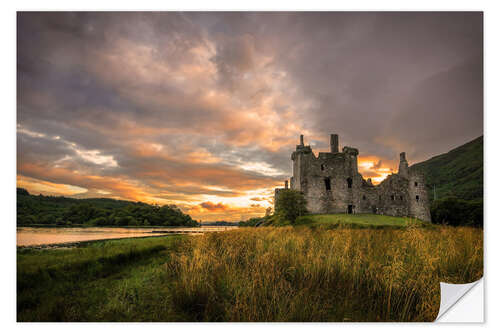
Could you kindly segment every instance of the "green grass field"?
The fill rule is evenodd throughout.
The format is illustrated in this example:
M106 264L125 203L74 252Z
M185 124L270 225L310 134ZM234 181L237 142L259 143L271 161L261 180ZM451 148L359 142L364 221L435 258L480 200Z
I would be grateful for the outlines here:
M172 235L173 236L134 239L110 240L85 244L82 248L37 250L19 249L17 256L17 321L177 321L183 319L170 312L168 285L169 281L165 278L164 264L168 261L172 250L178 246L179 242L184 236Z
M483 230L478 228L437 226L429 228L416 224L398 228L392 226L400 220L379 221L383 216L342 215L318 216L308 225L277 227L242 228L234 230L197 236L174 235L165 237L113 240L85 244L80 247L42 250L17 249L17 321L285 321L433 321L439 308L439 282L466 283L477 280L483 274ZM358 220L366 223L367 219L380 228L357 228ZM344 218L342 227L328 228Z
M298 225L321 226L352 225L359 226L374 227L387 226L406 227L412 225L426 226L430 224L414 218L402 217L396 217L383 215L367 214L329 214L327 215L308 215L299 217L295 224Z

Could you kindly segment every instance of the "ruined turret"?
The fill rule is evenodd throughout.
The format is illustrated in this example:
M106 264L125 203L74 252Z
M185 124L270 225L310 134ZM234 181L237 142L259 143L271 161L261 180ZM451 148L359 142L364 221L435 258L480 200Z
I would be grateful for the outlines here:
M339 151L339 145L338 134L331 134L330 139L330 145L331 153L338 153Z
M304 144L304 135L300 134L300 144L296 146L296 150L292 153L291 158L293 162L293 175L290 180L290 185L291 189L297 190L301 190L301 183L303 179L303 173L306 170L304 164L307 164L308 159L313 156L311 147Z
M431 217L429 208L429 204L428 195L425 183L425 178L423 174L417 171L409 171L409 180L408 185L410 201L409 213L410 216L418 218L424 221L431 221Z
M310 146L306 146L304 143L304 136L302 133L300 136L300 144L296 146L296 150L292 155L292 161L294 158L294 154L297 153L312 153L312 150Z
M342 151L346 156L347 157L346 162L347 163L346 168L350 170L352 176L356 175L358 172L358 162L357 158L359 154L359 153L358 149L350 147L344 146L346 147L343 147Z
M401 152L400 155L400 160L398 174L399 175L407 179L408 179L409 175L409 168L408 163L406 159L406 154L405 152Z

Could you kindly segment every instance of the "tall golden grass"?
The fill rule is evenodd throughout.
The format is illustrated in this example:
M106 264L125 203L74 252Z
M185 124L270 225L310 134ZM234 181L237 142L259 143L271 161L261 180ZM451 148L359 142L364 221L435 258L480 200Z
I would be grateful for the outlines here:
M285 227L281 228L265 228L248 228L220 233L211 233L198 237L190 237L166 265L167 272L172 278L171 290L174 307L188 320L219 321L433 321L438 314L440 299L439 282L466 283L480 279L483 271L483 230L465 227L448 227L392 229L362 229L340 228L335 230Z

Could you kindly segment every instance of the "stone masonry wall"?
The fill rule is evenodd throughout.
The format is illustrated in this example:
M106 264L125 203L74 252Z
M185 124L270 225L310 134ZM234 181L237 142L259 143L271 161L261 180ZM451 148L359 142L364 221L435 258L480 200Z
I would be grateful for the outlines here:
M430 221L431 219L429 207L429 203L428 196L425 184L425 179L423 175L416 173L412 171L409 176L409 196L410 200L409 213L408 215L419 219L425 221Z
M293 168L293 175L290 180L290 187L303 193L307 201L308 212L315 214L338 213L372 213L396 216L413 216L425 221L430 221L430 215L427 194L425 190L425 181L422 175L409 173L405 152L400 154L400 164L398 174L392 174L377 186L372 185L370 181L366 182L358 171L357 160L358 150L350 147L345 147L339 152L337 134L332 134L330 140L331 152L320 152L317 157L309 146L305 146L301 135L301 141L292 154ZM279 189L275 189L275 198L279 193Z

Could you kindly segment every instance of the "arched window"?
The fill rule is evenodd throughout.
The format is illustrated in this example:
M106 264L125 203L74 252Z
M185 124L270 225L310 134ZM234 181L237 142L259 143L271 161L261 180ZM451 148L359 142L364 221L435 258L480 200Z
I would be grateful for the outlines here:
M416 195L416 200L418 203L419 199L419 195Z
M324 164L321 164L321 169L323 172L324 168Z
M347 182L348 188L352 188L352 178L347 178Z
M362 197L363 200L366 200L366 196L364 194Z
M400 200L403 201L403 196L400 196Z
M415 187L418 187L418 182L414 182Z
M391 195L391 200L394 201L395 200L395 196L393 195Z

